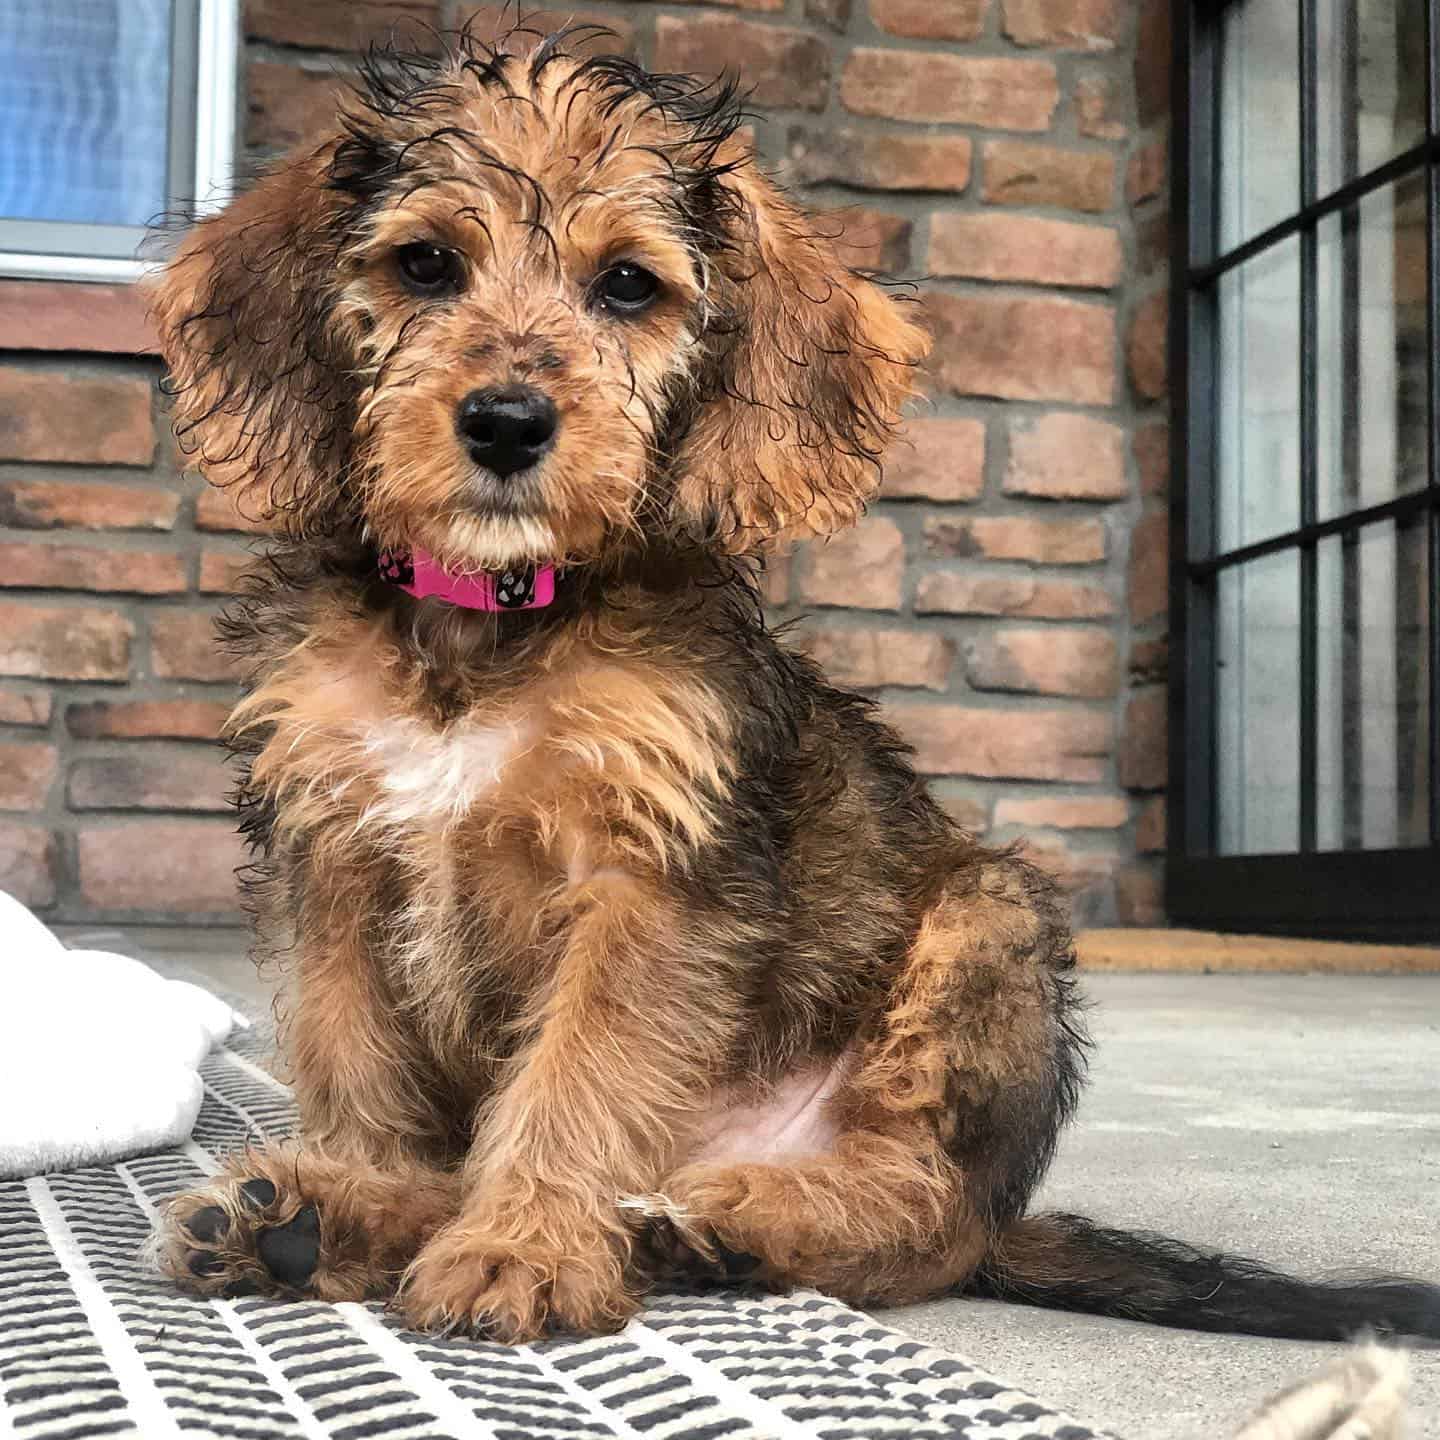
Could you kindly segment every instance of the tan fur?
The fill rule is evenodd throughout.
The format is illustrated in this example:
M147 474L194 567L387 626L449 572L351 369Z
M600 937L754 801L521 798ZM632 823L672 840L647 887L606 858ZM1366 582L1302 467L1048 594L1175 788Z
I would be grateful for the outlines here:
M594 1332L623 1324L658 1267L708 1265L744 1250L769 1284L814 1283L857 1298L910 1298L965 1279L1029 1193L1074 1097L1078 1038L1064 1023L1070 943L1045 881L1016 858L981 851L923 794L897 737L776 641L755 618L746 556L851 523L878 486L880 460L926 342L897 300L854 273L740 150L651 81L562 60L509 68L464 43L413 99L378 99L185 240L154 296L182 437L209 478L281 523L281 560L230 622L248 679L228 737L248 762L244 794L263 853L262 945L291 947L295 999L285 1027L302 1141L235 1157L225 1181L174 1201L157 1250L166 1273L207 1294L265 1282L264 1233L318 1215L320 1250L306 1292L331 1299L395 1293L412 1323L527 1340L555 1326ZM423 546L461 573L538 562L564 567L552 614L485 616L386 591L374 569L379 546ZM540 388L560 415L552 450L501 487L456 439L456 409L469 392L502 384ZM759 1116L794 1075L835 1076L807 1129L820 1148L771 1163L704 1158L706 1140L739 1096ZM593 301L596 277L622 258L659 277L656 302L623 320ZM439 300L409 290L396 256L419 241L451 251L462 279ZM262 1215L247 1208L237 1182L268 1178L280 1193ZM632 1197L659 1194L672 1224L656 1229ZM202 1232L218 1207L229 1228L208 1248Z

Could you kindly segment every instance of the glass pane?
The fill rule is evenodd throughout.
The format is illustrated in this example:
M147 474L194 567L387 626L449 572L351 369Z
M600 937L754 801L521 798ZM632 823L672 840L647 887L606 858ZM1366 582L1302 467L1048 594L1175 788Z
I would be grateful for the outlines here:
M1423 140L1425 132L1424 0L1317 0L1318 80L1317 127L1319 182L1321 195L1371 170Z
M1318 721L1317 772L1317 841L1320 849L1390 849L1429 844L1428 784L1429 584L1425 519L1421 517L1401 526L1388 521L1324 541L1319 548L1317 686Z
M1425 486L1427 477L1426 216L1424 175L1417 173L1322 221L1319 228L1318 285L1318 502L1320 519L1391 499L1397 494Z
M81 0L74 4L49 0L0 0L0 131L4 162L0 166L0 218L143 226L167 207L171 0Z
M1300 486L1299 443L1300 373L1299 243L1294 237L1223 275L1219 282L1218 450L1217 535L1224 551L1298 527Z
M1220 128L1219 221L1221 249L1226 251L1299 209L1299 50L1295 0L1250 0L1226 7L1220 24L1219 47Z
M1217 578L1216 709L1217 848L1220 854L1292 853L1299 849L1299 552L1286 551L1220 572Z

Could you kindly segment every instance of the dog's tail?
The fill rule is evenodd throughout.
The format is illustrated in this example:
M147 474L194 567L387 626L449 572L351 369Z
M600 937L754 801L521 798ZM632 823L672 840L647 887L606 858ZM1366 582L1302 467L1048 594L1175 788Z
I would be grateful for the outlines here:
M964 1290L968 1293L1043 1307L1133 1319L1166 1326L1290 1339L1344 1340L1365 1332L1378 1336L1440 1340L1440 1287L1408 1279L1379 1276L1309 1281L1293 1278L1248 1259L1202 1250L1162 1236L1104 1228L1073 1214L1046 1214L1022 1218L1001 1230L989 1255Z

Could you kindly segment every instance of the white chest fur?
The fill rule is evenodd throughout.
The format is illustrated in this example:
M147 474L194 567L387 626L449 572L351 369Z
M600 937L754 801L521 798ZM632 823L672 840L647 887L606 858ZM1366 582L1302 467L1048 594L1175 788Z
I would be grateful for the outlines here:
M507 765L534 743L530 727L518 721L489 725L461 718L441 730L414 717L390 715L365 724L359 731L365 766L376 785L376 794L363 813L360 824L429 828L453 822L468 813L501 783Z

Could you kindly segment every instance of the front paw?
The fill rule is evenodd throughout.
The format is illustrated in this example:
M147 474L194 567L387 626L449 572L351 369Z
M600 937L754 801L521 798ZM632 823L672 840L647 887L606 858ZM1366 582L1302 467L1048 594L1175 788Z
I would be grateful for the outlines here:
M525 1343L558 1329L591 1336L621 1329L638 1308L638 1299L626 1289L623 1259L613 1239L601 1232L588 1239L576 1231L518 1236L461 1220L436 1235L413 1262L401 1285L399 1304L409 1323L418 1330L440 1333L465 1333L510 1344Z
M311 1294L323 1265L324 1241L320 1216L314 1204L281 1189L267 1177L225 1180L207 1189L176 1197L168 1205L149 1246L156 1266L183 1287L207 1295L233 1296L258 1293Z

